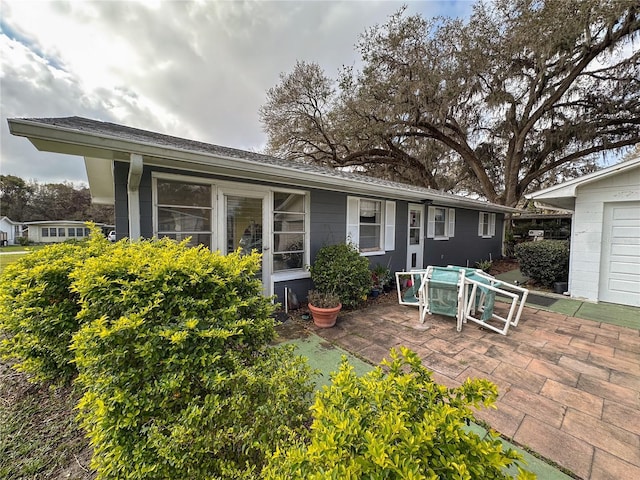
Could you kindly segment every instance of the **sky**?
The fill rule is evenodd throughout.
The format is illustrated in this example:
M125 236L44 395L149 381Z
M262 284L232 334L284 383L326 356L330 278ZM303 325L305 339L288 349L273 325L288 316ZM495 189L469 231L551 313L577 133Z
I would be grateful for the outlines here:
M78 185L87 183L83 158L40 152L25 138L11 136L6 118L81 116L225 146L260 152L267 142L257 113L265 102L268 89L277 85L281 74L291 72L297 61L317 62L330 77L336 77L342 66L359 66L359 55L355 48L359 36L369 28L384 22L405 3L409 14L419 13L425 16L469 16L473 0L371 1L184 1L0 0L0 173L43 183L68 181Z

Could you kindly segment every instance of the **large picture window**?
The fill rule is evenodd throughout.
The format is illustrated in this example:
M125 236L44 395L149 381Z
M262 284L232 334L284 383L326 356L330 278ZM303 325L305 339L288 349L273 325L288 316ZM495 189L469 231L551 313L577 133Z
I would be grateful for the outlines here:
M211 249L212 237L212 213L213 209L212 198L212 185L157 178L156 183L157 233L158 237L168 237L180 241L191 237L190 244L194 246L201 244Z
M275 191L273 195L273 243L274 247L273 258L273 271L280 271L298 269L303 269L306 262L306 197L302 194L281 192Z

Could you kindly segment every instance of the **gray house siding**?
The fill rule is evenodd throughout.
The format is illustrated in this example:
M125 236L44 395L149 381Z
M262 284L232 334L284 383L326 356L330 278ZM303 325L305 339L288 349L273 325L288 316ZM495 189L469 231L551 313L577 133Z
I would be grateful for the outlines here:
M426 239L424 251L424 265L440 265L453 264L474 266L476 262L487 259L500 257L501 253L502 214L496 215L496 236L487 240L478 236L478 211L456 208L456 227L455 236L447 240ZM313 189L303 189L310 193L310 258L312 263L319 249L325 245L345 242L346 230L347 193ZM388 266L392 272L401 271L406 268L407 240L408 202L396 200L395 239L395 248L382 255L366 256L371 266L378 264ZM152 172L185 174L185 172L177 170L145 166L139 186L139 194L142 237L149 238L153 236ZM129 235L128 219L127 186L129 164L122 162L114 162L115 199L115 219L118 239ZM285 287L291 289L301 302L306 300L308 290L313 287L310 278L302 278L275 282L273 292L279 302L284 305L284 295ZM287 188L292 186L251 180L235 179L242 183ZM228 177L203 174L200 177L230 181ZM383 197L368 196L362 198L379 198L384 200Z
M455 235L447 240L436 240L427 238L425 242L424 265L430 265L443 266L451 264L465 266L474 267L476 262L492 259L499 259L502 255L503 214L496 214L495 235L491 238L483 238L478 235L479 211L456 208Z

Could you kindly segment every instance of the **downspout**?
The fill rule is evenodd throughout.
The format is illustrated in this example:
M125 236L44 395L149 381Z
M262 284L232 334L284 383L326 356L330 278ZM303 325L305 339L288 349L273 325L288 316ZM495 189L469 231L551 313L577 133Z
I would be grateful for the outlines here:
M143 157L138 154L130 154L130 165L127 184L128 202L129 234L130 240L137 240L141 237L140 218L140 210L139 187L142 175L143 167Z

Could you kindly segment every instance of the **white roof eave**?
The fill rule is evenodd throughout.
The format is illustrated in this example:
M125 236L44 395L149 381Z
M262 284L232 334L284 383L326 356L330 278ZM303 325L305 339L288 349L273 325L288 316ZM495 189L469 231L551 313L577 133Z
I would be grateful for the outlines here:
M402 200L422 202L427 200L439 205L507 213L515 213L521 210L477 200L471 200L450 195L392 186L364 181L298 169L281 165L271 165L240 158L194 151L177 147L171 148L150 143L127 140L102 134L81 131L57 125L49 125L22 119L9 119L10 130L12 134L28 138L40 150L89 157L94 162L101 160L106 163L100 169L107 169L106 161L111 166L113 160L128 161L117 154L121 152L140 154L145 158L145 164L162 166L183 170L222 174L231 177L250 179L350 193L392 198ZM107 190L98 184L108 179L113 184L113 176L92 175L89 179L91 190L98 188L102 192ZM113 191L108 194L101 194L93 200L102 203L113 203Z

